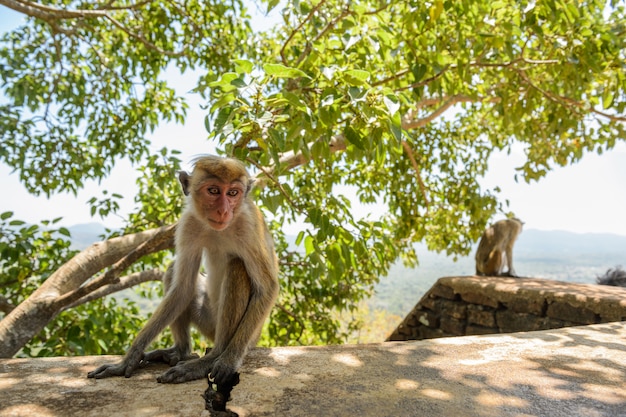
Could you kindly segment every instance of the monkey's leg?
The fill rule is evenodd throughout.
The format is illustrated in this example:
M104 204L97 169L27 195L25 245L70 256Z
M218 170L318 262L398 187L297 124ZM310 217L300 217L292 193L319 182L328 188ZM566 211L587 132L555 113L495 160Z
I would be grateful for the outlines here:
M187 361L171 368L159 377L158 381L164 383L178 383L205 378L210 372L218 386L229 378L238 368L251 342L257 338L265 316L256 319L261 323L255 323L255 328L244 328L244 316L251 313L252 307L252 297L251 284L244 265L240 259L233 259L229 264L229 271L221 290L220 305L217 310L218 312L215 333L215 346L208 354L201 358ZM241 333L244 337L239 339L235 338L236 333Z
M190 336L191 312L187 310L169 326L171 330L174 338L175 343L172 347L165 349L159 349L144 353L143 363L156 362L166 363L173 366L182 361L198 358L199 356L191 352Z
M138 334L121 363L117 364L106 364L93 371L88 373L88 377L98 379L113 376L121 376L130 377L135 370L139 368L144 358L144 350L156 337L162 330L170 324L172 319L180 317L191 306L195 289L194 281L190 279L185 280L180 278L176 291L167 291L164 298L159 305L142 330ZM185 267L178 275L182 277L195 277L199 268L201 257L197 256L179 264Z
M171 367L181 361L199 357L191 353L190 342L190 335L189 328L191 320L192 309L194 304L182 313L170 326L173 336L175 344L171 347L166 349L161 349L155 350L145 353L143 358L142 363L157 362L168 363ZM167 270L163 281L164 289L164 293L168 292L172 286L174 278L174 267L177 261L173 261Z
M485 268L485 272L484 270L486 276L497 276L501 273L502 263L502 252L496 249L495 249L490 252L488 261L486 263Z
M506 275L506 276L513 277L517 277L517 275L514 269L513 264L513 257L512 244L507 248L506 253L506 258L508 267L508 271Z

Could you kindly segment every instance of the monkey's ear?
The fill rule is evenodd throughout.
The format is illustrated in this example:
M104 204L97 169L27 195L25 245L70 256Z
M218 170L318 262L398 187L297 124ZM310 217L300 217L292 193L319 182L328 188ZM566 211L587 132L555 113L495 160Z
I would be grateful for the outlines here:
M179 171L178 174L178 178L183 190L184 196L188 196L190 192L189 188L190 184L190 176L187 172L183 171Z
M253 178L249 178L247 188L245 194L247 196L253 187L256 181L257 180Z

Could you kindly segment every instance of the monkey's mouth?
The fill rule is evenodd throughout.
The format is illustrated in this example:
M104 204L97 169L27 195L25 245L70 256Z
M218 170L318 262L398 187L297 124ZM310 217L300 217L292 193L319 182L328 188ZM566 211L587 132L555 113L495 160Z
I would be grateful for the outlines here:
M207 219L211 228L217 231L219 231L223 230L227 228L230 222L228 221L222 221L214 220L209 218Z

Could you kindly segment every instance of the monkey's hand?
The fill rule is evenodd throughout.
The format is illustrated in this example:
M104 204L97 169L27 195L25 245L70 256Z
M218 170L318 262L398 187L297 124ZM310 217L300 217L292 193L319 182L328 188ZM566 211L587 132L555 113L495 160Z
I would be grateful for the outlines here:
M226 384L233 378L233 375L237 373L238 366L231 360L228 360L222 355L215 360L211 368L210 373L208 377L210 381L212 381L219 386Z
M142 362L146 363L153 362L159 362L169 364L171 367L182 361L186 361L192 359L196 359L200 357L197 354L191 353L186 350L181 349L176 346L174 346L167 349L160 349L151 351L144 354Z
M100 379L115 376L125 376L126 378L130 377L135 370L140 366L143 358L143 351L130 350L124 359L120 364L106 364L101 366L95 370L88 373L88 378Z

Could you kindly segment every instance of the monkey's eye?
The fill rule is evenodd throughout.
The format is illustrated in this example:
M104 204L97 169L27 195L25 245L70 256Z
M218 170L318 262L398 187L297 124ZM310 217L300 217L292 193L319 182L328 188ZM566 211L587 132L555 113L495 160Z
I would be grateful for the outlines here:
M239 194L239 190L232 189L234 190L229 190L227 193L227 195L233 197L238 195Z
M220 192L219 188L215 187L208 187L207 190L208 193L214 195L219 195L220 193Z

